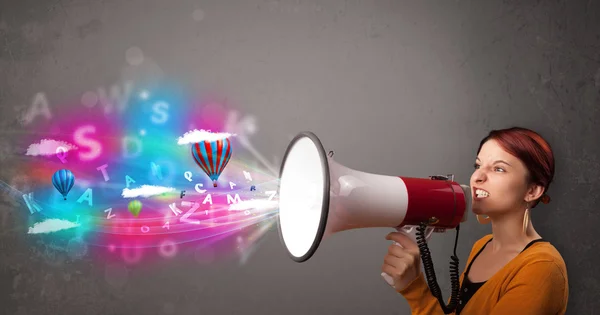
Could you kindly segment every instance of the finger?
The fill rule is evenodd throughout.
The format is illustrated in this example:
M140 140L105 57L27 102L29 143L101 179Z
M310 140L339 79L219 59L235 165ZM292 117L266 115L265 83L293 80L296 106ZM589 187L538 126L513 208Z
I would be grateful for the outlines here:
M418 250L418 245L408 236L403 233L399 232L390 232L386 237L386 239L395 241L396 242L406 249L413 252Z
M395 268L402 272L408 267L408 262L406 259L393 256L389 255L384 256L384 263L394 267Z
M382 272L386 273L387 274L391 277L394 278L398 278L399 276L399 274L395 267L392 266L384 263L382 266Z
M417 255L418 257L418 253L415 253L410 251L395 244L393 244L388 247L388 254L401 258L404 258L413 261Z
M410 253L403 249L400 250L402 251L397 251L400 249L399 246L393 245L397 248L396 249L392 249L392 253L389 253L389 255L397 257L405 261L408 265L409 266L413 266L417 265L420 259L420 256L416 253Z

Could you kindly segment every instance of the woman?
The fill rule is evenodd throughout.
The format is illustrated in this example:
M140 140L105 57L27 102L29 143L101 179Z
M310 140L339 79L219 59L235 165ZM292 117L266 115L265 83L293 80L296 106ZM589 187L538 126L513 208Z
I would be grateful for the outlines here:
M537 233L531 221L529 211L540 202L547 203L551 200L546 193L554 177L554 157L550 146L539 134L527 129L515 127L510 129L494 130L481 141L470 182L473 195L472 209L481 224L491 224L492 233L475 242L466 264L466 268L460 279L460 298L455 314L498 314L520 315L565 314L568 300L568 281L566 267L560 254L553 245ZM420 267L419 249L415 243L403 234L396 232L387 235L386 239L396 241L403 246L390 245L381 270L393 277L396 291L405 297L411 308L413 314L444 314L437 299L432 296Z

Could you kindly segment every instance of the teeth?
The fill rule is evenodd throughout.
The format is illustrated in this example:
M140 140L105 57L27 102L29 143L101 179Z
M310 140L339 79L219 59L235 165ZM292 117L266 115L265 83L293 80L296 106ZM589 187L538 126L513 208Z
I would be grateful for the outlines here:
M476 194L478 198L487 197L489 196L489 193L483 190L479 189L477 189L476 192Z

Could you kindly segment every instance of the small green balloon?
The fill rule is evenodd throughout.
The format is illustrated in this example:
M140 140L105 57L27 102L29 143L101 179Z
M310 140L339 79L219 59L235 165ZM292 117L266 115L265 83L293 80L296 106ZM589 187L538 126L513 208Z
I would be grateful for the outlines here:
M142 203L141 202L137 200L132 200L128 205L128 210L136 217L138 216L140 212L142 207Z

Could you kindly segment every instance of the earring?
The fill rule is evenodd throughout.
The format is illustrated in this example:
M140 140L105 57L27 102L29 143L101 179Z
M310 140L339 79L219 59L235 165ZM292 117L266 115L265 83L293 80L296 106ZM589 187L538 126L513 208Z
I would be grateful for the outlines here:
M523 233L525 234L527 233L527 229L529 225L529 208L526 208L525 211L523 223Z
M485 215L476 215L476 217L477 221L481 224L488 224L491 220L491 218L489 216Z

